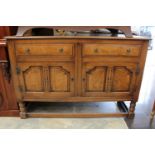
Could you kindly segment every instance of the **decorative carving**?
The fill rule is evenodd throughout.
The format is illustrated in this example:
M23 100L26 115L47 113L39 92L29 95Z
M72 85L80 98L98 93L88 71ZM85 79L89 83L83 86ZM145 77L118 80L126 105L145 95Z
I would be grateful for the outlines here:
M136 103L132 100L130 104L129 113L129 117L128 115L129 118L133 118L135 114L134 113L136 105Z
M10 82L11 77L10 70L10 66L8 62L2 62L1 65L2 65L3 73L4 76L7 81Z
M24 102L19 102L20 113L20 117L23 119L27 118L26 117L26 107Z
M153 119L155 115L155 111L153 111L152 113L151 111L150 119L152 120Z
M43 85L44 91L49 92L50 90L49 77L49 67L47 66L45 67L43 67Z

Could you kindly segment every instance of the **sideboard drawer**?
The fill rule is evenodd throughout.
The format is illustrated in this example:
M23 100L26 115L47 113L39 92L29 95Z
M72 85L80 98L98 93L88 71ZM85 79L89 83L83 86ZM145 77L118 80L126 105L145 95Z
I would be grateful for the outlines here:
M73 44L17 44L16 47L16 55L35 55L52 56L73 56Z
M140 45L123 45L107 44L84 44L83 47L83 56L133 56L138 57L140 55L140 51L141 47Z

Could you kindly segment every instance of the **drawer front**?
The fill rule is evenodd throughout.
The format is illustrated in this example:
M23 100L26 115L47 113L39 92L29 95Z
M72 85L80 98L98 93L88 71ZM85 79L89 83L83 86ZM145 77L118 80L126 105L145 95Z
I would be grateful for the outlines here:
M138 57L140 54L141 46L139 45L122 45L106 44L87 44L83 45L83 56L133 56Z
M17 44L16 47L16 55L35 55L52 56L73 56L73 44Z

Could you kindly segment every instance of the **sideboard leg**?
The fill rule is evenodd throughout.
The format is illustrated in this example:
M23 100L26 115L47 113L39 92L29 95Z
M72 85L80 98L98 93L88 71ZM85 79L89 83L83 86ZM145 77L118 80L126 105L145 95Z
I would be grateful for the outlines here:
M26 110L25 103L23 102L19 102L20 114L21 119L25 119L26 117Z
M151 112L151 114L150 118L153 119L155 115L155 111L153 112Z
M133 119L135 115L135 110L136 102L132 100L130 104L129 113L128 117L129 119Z
M154 103L151 114L150 119L151 117L152 121L155 115L155 101Z

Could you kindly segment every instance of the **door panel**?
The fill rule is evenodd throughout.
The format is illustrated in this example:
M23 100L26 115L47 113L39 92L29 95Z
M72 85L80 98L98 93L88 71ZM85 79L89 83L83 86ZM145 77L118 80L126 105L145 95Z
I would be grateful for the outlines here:
M95 67L90 70L86 72L86 91L91 92L104 92L105 90L105 84L107 71L107 67L103 66L97 66Z
M124 64L124 65L123 67L123 63L121 66L117 65L119 66L114 66L112 70L111 85L111 92L125 92L132 93L134 88L133 88L135 84L136 76L136 69L137 65L135 64Z
M120 95L118 96L125 95L131 95L133 92L136 79L136 70L137 64L135 63L101 63L103 62L97 63L93 63L89 62L91 63L83 63L82 85L83 95L84 96L99 96L97 97L107 96Z
M103 93L105 93L107 88L106 87L108 71L108 66L106 64L100 63L84 63L83 66L82 81L82 85L83 95L86 96L96 96L101 95L102 97Z
M28 92L42 92L44 90L43 87L43 67L41 66L32 66L28 67L24 72L23 70L23 76L24 80L25 90Z
M74 94L74 64L72 63L60 63L54 62L56 63L41 63L43 64L37 63L19 63L18 65L20 72L19 74L18 72L19 82L19 89L20 89L23 96L27 98L32 98L35 96L43 99L47 97L47 98L60 96L73 96Z
M114 67L113 69L113 73L112 88L112 92L130 91L131 80L133 75L133 72L126 67L122 67L123 66L119 67Z
M50 79L50 91L57 92L69 92L71 90L70 86L71 82L72 78L71 80L71 72L72 74L73 70L68 70L64 68L61 66L51 66L49 67Z

